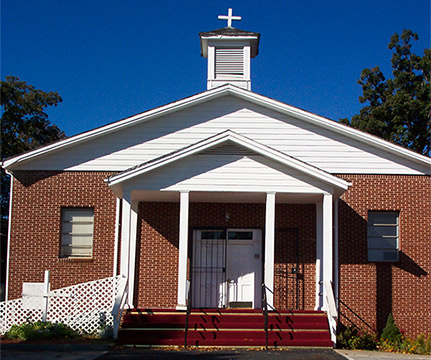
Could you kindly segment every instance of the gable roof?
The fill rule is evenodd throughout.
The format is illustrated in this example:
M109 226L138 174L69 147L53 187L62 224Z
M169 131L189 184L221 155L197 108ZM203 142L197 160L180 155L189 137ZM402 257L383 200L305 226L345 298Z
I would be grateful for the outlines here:
M431 166L431 158L421 155L372 135L306 111L241 88L235 86L231 84L226 84L219 87L208 90L200 93L168 104L112 123L74 136L66 139L8 159L2 162L3 168L10 170L19 163L53 152L58 151L77 144L144 122L206 102L224 96L231 95L269 109L301 120L340 134L391 153L424 165Z
M227 130L223 132L200 141L160 157L154 159L117 174L111 175L106 181L109 186L114 186L145 173L181 159L188 156L201 152L207 149L212 148L224 142L229 141L246 148L256 153L267 157L323 182L331 185L344 192L351 184L320 169L279 151L241 135L231 130Z

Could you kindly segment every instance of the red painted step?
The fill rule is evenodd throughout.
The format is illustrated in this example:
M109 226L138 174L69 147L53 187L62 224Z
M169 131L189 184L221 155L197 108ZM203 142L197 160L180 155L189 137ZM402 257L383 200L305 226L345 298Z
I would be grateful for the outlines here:
M187 335L189 346L265 346L264 316L260 310L240 309L193 309L189 318L189 327ZM155 346L166 345L184 345L186 314L169 309L163 310L151 310L133 309L124 314L122 328L120 329L118 342L122 344ZM268 317L268 340L269 346L297 346L332 347L326 315L322 312L304 311L279 311L270 313Z

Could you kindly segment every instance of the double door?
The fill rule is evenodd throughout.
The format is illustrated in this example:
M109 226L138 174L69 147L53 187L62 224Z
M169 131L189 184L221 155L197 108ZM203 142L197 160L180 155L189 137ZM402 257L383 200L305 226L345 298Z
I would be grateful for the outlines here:
M193 235L192 274L192 307L223 308L229 307L238 308L261 308L262 258L262 229L211 229L209 230L194 230Z

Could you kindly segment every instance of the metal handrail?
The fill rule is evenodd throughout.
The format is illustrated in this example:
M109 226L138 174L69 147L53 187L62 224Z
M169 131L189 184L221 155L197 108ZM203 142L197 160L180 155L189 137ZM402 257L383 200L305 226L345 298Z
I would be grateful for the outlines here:
M265 349L268 350L268 307L267 300L266 287L265 283L262 283L262 307L264 318L265 341Z
M325 293L324 300L324 304L327 312L328 318L329 328L330 326L331 339L335 347L336 344L336 329L337 325L338 313L331 281L327 280L323 281Z
M126 304L128 296L128 279L126 276L122 276L120 280L118 293L115 298L115 301L112 312L113 318L113 335L114 339L118 338L119 327L121 322L121 319L125 304Z
M187 301L186 314L185 331L184 344L184 348L187 348L187 341L189 322L189 318L191 311L191 296L190 285L190 281L187 280L187 287L186 285L187 291Z

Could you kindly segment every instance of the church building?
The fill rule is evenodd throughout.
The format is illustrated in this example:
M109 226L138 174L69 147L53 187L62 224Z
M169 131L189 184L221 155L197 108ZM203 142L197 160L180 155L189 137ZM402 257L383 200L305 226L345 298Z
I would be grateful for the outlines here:
M128 309L169 310L182 313L189 307L196 309L261 311L264 298L269 311L320 311L338 320L329 327L355 324L359 327L381 331L390 312L400 329L410 336L431 332L431 159L371 135L320 116L253 92L250 75L252 62L258 61L260 34L232 27L232 20L240 20L229 11L227 27L200 33L201 56L207 61L207 89L197 94L5 160L2 165L11 176L10 227L8 242L7 299L20 298L23 282L41 281L44 270L49 270L52 289L122 274L128 281Z

